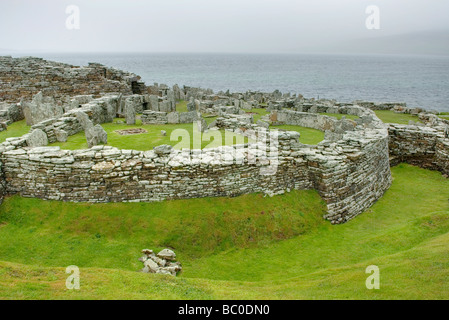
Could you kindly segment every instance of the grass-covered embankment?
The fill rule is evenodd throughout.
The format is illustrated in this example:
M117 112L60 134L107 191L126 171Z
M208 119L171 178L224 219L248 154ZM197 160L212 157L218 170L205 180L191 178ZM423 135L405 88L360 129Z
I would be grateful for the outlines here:
M448 299L447 283L449 276L449 181L438 173L403 164L393 168L393 185L371 209L344 225L331 225L320 218L323 208L322 200L313 191L295 192L271 198L262 198L258 195L250 195L229 199L220 198L173 201L153 204L114 204L94 205L51 202L15 197L8 198L0 208L0 271L0 298L61 298L208 299ZM182 274L175 279L135 272L141 267L137 260L141 248L146 247L158 249L167 246L173 247L184 267ZM71 264L81 266L81 291L65 290L65 267ZM380 268L380 290L369 290L365 288L366 267L374 264Z

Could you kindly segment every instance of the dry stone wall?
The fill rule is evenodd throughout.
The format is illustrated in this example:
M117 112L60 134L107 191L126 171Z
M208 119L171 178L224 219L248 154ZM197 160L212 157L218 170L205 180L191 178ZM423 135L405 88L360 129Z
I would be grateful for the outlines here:
M432 115L423 115L419 117L426 125L419 125L417 124L411 125L389 124L389 146L392 166L401 162L405 162L425 168L441 171L444 175L449 175L449 136L445 134L449 127L449 121L445 120L438 120L436 116ZM432 121L427 120L432 118Z
M80 95L99 95L110 92L120 92L127 95L133 94L132 84L140 80L136 75L111 68L98 64L92 63L85 67L78 67L66 64L48 61L40 58L27 57L25 58L15 58L4 56L0 58L0 101L13 102L18 102L22 99L29 100L36 94L41 91L46 96L51 96L58 100L64 97Z
M347 131L339 141L326 141L316 146L302 145L299 141L299 133L268 131L253 124L245 116L229 115L229 117L217 119L217 124L229 130L240 130L245 135L258 129L267 136L265 144L258 142L248 144L200 150L174 150L169 146L158 147L151 151L121 150L107 146L96 146L86 150L61 150L57 147L29 147L26 142L28 135L7 141L0 146L6 193L11 194L18 193L22 196L56 200L97 202L152 201L201 197L232 196L249 193L260 192L270 195L279 194L295 189L316 189L328 204L329 214L325 217L335 223L342 223L361 213L379 198L390 185L391 181L388 158L388 136L386 128L371 128L367 125L360 125L353 131ZM72 134L81 130L81 125L74 114L80 110L73 109L61 118L47 120L32 127L44 131L51 142L56 140L55 130L63 130ZM106 104L93 100L81 108L88 116L104 121L108 119L108 105L113 106L117 97L111 96ZM103 111L104 117L97 117Z

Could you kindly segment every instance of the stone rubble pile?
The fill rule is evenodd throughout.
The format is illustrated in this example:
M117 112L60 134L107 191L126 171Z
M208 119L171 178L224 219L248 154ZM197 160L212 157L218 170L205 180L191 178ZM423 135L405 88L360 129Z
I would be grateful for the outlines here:
M176 276L181 270L182 272L182 267L180 263L176 261L176 254L171 250L165 249L156 254L152 250L148 249L143 249L142 252L145 255L138 259L145 265L141 272L148 273L152 273L169 275Z

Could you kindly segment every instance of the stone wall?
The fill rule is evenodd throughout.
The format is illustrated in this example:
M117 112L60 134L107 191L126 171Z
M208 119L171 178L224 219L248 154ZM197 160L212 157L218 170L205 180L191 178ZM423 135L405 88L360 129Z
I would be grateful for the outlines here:
M445 137L443 129L438 127L433 127L412 125L389 124L389 144L391 164L395 165L401 162L405 162L428 169L437 170L449 176L449 138Z
M153 151L120 150L106 146L98 146L85 150L61 150L57 147L27 147L26 135L20 138L7 139L0 147L6 193L32 197L68 201L109 202L128 201L157 201L167 199L225 196L235 196L246 193L261 192L269 195L280 194L293 189L316 189L328 204L327 218L334 223L342 223L361 213L380 198L391 182L388 157L388 134L384 127L372 128L374 122L367 124L360 124L352 131L345 132L339 141L326 140L316 146L303 145L299 143L299 133L270 131L259 127L261 134L267 135L267 144L256 143L200 150L174 150L167 146L156 147ZM53 131L62 129L72 134L81 131L79 121L71 114L80 109L73 109L59 119L50 119L36 125L46 133L50 141L55 140ZM98 99L85 104L81 109L93 118L104 121L108 118L108 110L114 108L119 104L118 97L111 97L101 104ZM258 128L243 116L229 115L230 117L217 119L217 123L229 130L241 130L244 135Z
M46 96L51 96L59 100L64 97L79 95L89 95L87 94L99 95L110 92L119 92L129 95L133 94L132 84L140 79L136 75L111 68L107 68L99 64L90 64L85 67L78 67L61 63L47 61L40 58L34 58L30 57L24 58L0 57L0 101L14 102L18 102L22 99L29 100L40 91Z
M186 112L170 112L154 111L148 110L143 112L142 117L141 115L142 124L146 125L151 124L181 124L192 123L198 119L199 117L196 111Z

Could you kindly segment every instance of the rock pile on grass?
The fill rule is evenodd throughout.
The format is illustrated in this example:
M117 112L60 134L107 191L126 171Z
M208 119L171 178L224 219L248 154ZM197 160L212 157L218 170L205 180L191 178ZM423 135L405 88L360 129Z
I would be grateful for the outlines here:
M152 250L148 249L143 249L142 252L145 255L138 260L144 263L144 267L141 271L145 273L150 273L165 274L175 276L182 270L181 264L178 262L176 262L176 255L174 251L167 249L165 249L156 254Z

